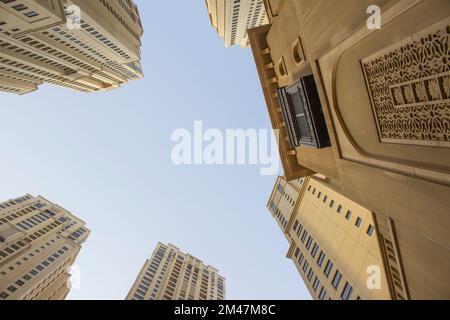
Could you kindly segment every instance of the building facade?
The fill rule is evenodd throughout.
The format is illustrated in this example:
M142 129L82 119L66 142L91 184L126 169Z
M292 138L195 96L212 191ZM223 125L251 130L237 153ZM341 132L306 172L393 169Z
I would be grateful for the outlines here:
M374 213L381 242L382 253L386 258L388 271L397 275L395 299L449 299L450 293L447 284L450 280L450 237L448 231L450 224L450 75L449 52L450 2L443 0L345 0L341 1L321 0L264 0L271 24L248 30L250 41L273 128L279 131L279 149L286 178L290 181L320 173L329 187ZM373 21L381 21L380 29L374 27Z
M371 212L333 190L315 177L302 178L288 183L284 177L278 177L268 203L268 208L282 230L290 245L288 256L294 263L313 298L318 300L339 299L346 300L391 299L393 279L386 271L376 227L376 222Z
M216 30L219 37L223 39L226 47L229 47L239 45L243 48L246 48L250 46L247 31L248 29L260 26L268 23L268 19L263 2L263 0L206 0L207 9L212 25Z
M151 258L146 261L126 298L128 300L224 300L226 296L225 280L214 267L205 265L202 261L191 255L183 253L176 247L171 244L165 245L159 242Z
M83 221L79 219L63 208L39 196L27 195L19 198L0 203L0 300L64 300L70 291L69 284L70 277L69 268L73 265L82 245L90 234Z
M82 0L50 0L46 1L28 0L0 0L0 91L23 94L37 90L39 85L47 82L81 92L93 92L118 88L123 84L144 77L140 62L141 56L141 38L143 30L137 6L130 0L123 1L107 0L86 1Z

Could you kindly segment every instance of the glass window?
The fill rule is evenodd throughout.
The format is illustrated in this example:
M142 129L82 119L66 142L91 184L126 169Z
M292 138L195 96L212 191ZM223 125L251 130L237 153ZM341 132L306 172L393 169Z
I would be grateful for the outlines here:
M362 219L359 217L358 217L355 223L355 226L359 228L362 224Z
M350 220L352 215L352 213L349 209L349 211L347 211L346 216L346 220Z
M314 274L314 272L312 268L310 268L308 274L307 278L308 278L309 281L311 281Z
M344 300L349 300L351 297L353 289L351 285L347 282L344 287L342 294L341 293L341 298Z
M311 236L308 238L308 240L306 246L307 249L309 250L311 246L313 240Z
M303 107L300 93L298 91L289 96L291 97L291 101L297 121L300 132L300 136L303 138L310 138L310 134L308 126L308 121L307 123L305 112Z
M313 284L313 290L316 291L317 291L319 284L320 286L320 281L318 277L316 276L314 281Z
M340 282L342 278L342 274L341 274L338 269L335 273L334 278L333 276L332 284L335 289L338 289Z
M325 254L322 250L319 255L319 257L317 261L318 266L321 267L322 267L325 256Z
M375 229L374 226L370 225L369 226L367 232L368 235L371 236L373 235Z
M330 260L329 259L324 270L324 275L325 273L326 277L330 277L329 276L333 267L333 262Z
M323 286L322 286L321 290L319 294L319 298L320 300L324 300L326 297L327 292Z
M303 268L303 272L305 272L305 274L307 270L309 266L309 265L308 261L305 261Z
M318 244L316 243L315 243L311 252L312 257L315 258L318 250L319 248Z

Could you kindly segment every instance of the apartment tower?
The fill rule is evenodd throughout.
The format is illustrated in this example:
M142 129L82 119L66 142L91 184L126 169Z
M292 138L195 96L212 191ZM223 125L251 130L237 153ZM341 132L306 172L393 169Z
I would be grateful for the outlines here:
M395 285L385 270L384 259L381 252L379 239L376 230L376 224L372 212L357 204L330 188L315 177L302 178L288 183L284 177L278 177L269 200L268 208L282 230L290 245L288 256L294 263L313 298L318 300L339 299L346 300L391 299L391 285Z
M93 92L118 88L123 84L143 77L140 61L141 57L141 38L143 30L137 6L130 0L122 1L108 0L96 1L74 0L50 0L46 1L30 0L0 0L0 91L23 94L37 90L39 85L47 82L82 92Z
M389 273L397 274L394 299L449 299L450 265L450 214L450 81L450 66L448 57L450 33L450 2L446 0L264 0L270 24L247 30L272 126L279 132L279 149L286 180L291 181L318 174L324 177L323 184L373 212L378 226L377 230Z
M70 276L69 271L90 232L85 226L85 222L79 219L63 208L40 196L36 197L28 195L19 198L0 203L0 300L64 300L70 291L69 284Z
M239 45L243 48L246 48L250 46L247 31L248 29L260 26L268 23L268 18L264 7L263 0L206 0L206 4L211 23L216 30L220 38L224 39L225 46L228 47Z
M146 261L126 298L128 300L224 300L226 292L225 289L225 278L219 275L218 270L213 267L205 265L201 260L189 254L182 253L178 248L171 244L165 245L159 242L151 258Z

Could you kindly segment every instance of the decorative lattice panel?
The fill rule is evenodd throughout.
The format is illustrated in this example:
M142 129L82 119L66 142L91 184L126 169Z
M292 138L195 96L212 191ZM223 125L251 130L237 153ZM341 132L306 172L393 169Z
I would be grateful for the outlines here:
M365 74L381 142L425 145L444 147L450 147L450 18L431 28L413 36L362 60L362 66Z

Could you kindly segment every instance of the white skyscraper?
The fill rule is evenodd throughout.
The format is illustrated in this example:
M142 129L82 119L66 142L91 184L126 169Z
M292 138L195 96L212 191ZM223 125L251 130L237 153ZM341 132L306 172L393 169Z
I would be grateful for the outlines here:
M227 47L238 45L244 48L249 47L250 44L248 39L247 30L268 23L268 19L264 5L263 0L206 0L208 11L213 27L216 29L219 36L224 39L225 45Z

